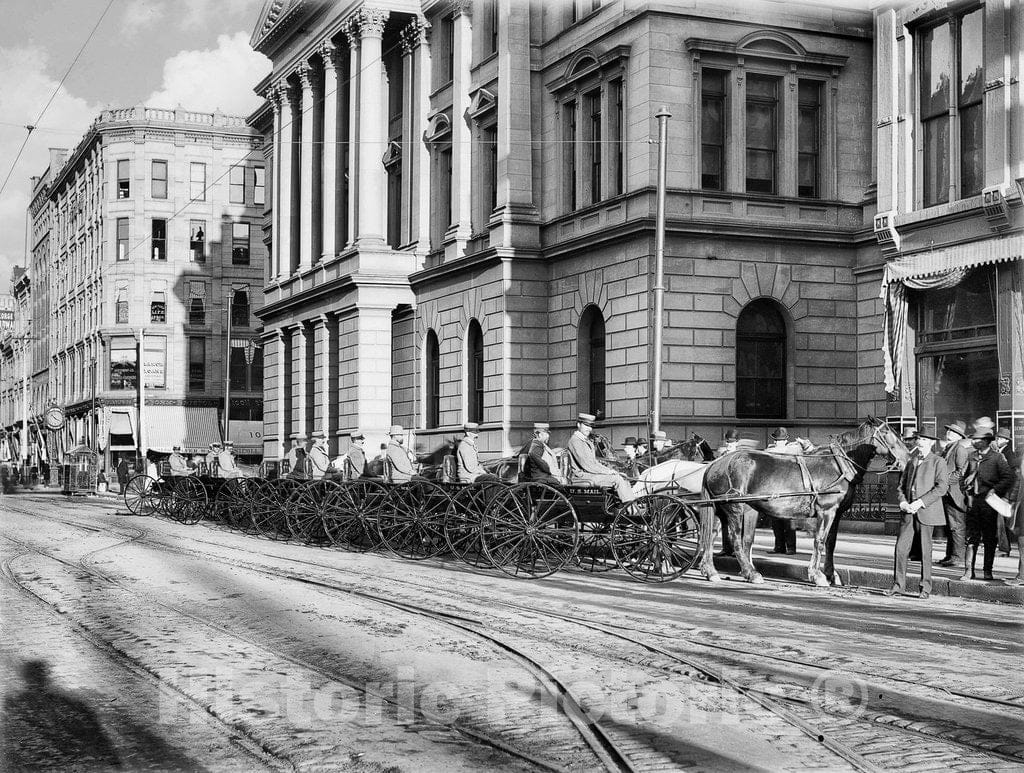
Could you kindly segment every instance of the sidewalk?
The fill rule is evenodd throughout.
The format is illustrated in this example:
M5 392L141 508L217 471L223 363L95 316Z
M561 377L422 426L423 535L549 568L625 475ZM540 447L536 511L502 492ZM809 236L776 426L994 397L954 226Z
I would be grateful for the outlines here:
M840 530L835 553L835 565L844 585L883 590L892 586L895 542L897 537L859 533L846 533ZM997 554L993 570L996 581L960 581L962 567L943 568L934 565L944 555L944 541L933 548L933 594L976 600L1000 602L1024 606L1024 586L1007 586L1001 580L1016 576L1018 565L1016 547L1008 559ZM798 531L796 555L779 555L770 552L774 544L773 536L769 530L760 529L755 536L752 558L756 568L766 577L807 582L807 565L811 556L812 540L802 531ZM920 563L911 561L908 566L907 592L915 594L919 591ZM738 562L733 558L715 558L715 564L720 573L738 574ZM975 571L979 579L982 574L982 557L980 550Z

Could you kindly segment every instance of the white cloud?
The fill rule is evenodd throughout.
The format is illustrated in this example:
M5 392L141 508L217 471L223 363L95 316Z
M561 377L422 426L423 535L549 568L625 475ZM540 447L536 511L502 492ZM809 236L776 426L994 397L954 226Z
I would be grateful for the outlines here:
M30 176L42 174L49 162L48 147L74 147L102 108L70 94L62 85L30 137L0 199L0 292L5 292L13 264L24 264L25 217L31 191ZM25 137L24 125L34 124L58 82L46 74L47 54L36 46L0 48L0 103L3 107L0 126L0 183L6 177Z
M121 20L121 29L126 35L133 36L156 26L164 17L166 8L156 0L129 0L125 7Z
M260 100L253 92L254 85L270 71L270 60L250 48L247 33L239 32L232 35L219 35L216 49L182 51L165 61L162 86L144 101L147 106L173 108L179 105L190 110L209 112L219 109L223 113L245 115L258 107Z

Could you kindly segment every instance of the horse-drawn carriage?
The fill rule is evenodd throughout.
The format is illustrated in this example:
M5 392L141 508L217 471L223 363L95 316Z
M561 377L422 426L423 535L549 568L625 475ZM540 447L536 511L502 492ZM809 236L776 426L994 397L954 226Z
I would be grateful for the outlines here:
M664 582L683 574L697 563L708 579L717 579L711 556L715 507L728 513L745 578L758 581L748 556L757 510L778 517L809 517L818 519L811 580L819 582L819 560L841 504L852 491L847 477L829 477L828 469L841 470L846 451L837 446L801 464L810 477L759 478L749 472L769 466L794 466L757 451L742 451L708 465L670 460L647 471L634 488L638 498L624 504L612 490L574 482L558 486L520 480L524 454L488 464L499 479L457 483L454 456L448 453L408 482L395 482L386 464L381 477L358 477L347 467L335 476L312 480L255 476L221 480L202 475L157 480L138 475L129 481L124 498L130 512L163 514L188 525L206 518L269 539L289 539L359 551L382 549L408 559L424 559L445 555L480 568L491 568L516 577L541 578L573 565L594 573L617 567L644 582ZM863 448L865 457L906 453L886 424L871 419L844 441L850 449ZM832 540L826 561L826 574L830 573ZM698 471L696 486L688 477ZM721 486L723 471L729 486Z

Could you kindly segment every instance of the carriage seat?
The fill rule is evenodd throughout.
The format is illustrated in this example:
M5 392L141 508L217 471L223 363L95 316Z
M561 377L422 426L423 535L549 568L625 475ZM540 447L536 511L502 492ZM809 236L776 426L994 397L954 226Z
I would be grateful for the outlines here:
M527 454L519 454L517 460L517 482L524 482L525 480L526 466L529 455Z

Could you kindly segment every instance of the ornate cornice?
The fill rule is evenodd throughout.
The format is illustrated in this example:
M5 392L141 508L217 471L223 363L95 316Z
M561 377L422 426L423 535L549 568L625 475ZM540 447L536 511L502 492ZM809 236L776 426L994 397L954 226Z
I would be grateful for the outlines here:
M378 8L373 8L363 7L357 12L361 37L369 35L379 37L383 35L384 28L390 14L389 10Z

